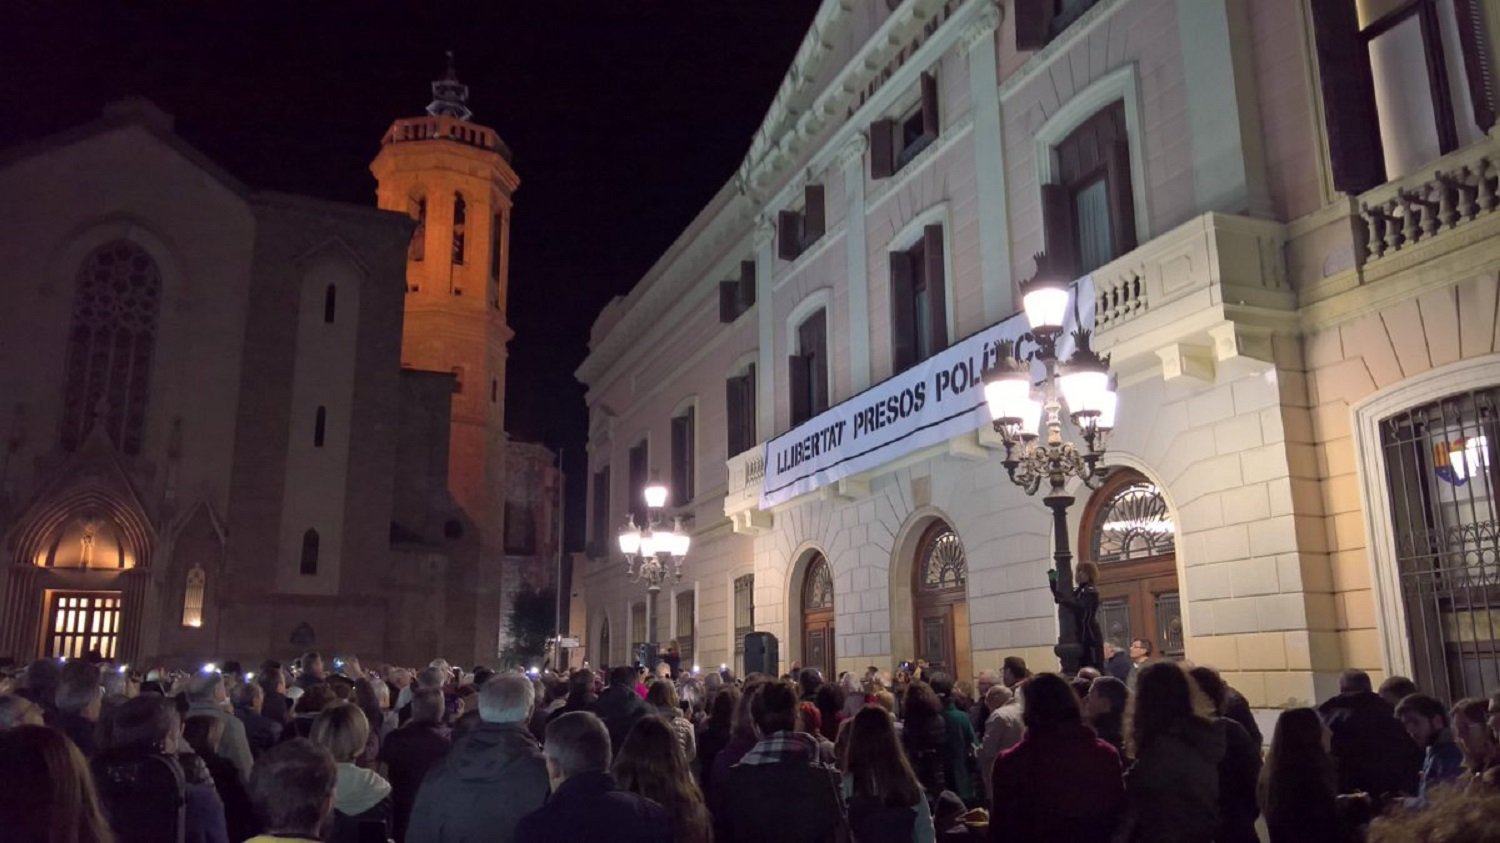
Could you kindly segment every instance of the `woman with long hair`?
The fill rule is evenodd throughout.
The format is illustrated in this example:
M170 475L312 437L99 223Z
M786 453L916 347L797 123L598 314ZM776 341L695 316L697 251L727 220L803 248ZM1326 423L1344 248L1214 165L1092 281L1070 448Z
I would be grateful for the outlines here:
M114 843L115 838L104 816L87 762L75 745L60 732L37 725L26 724L0 732L0 830L5 840L15 843Z
M1128 840L1132 843L1210 843L1218 830L1218 765L1225 751L1225 737L1208 718L1212 705L1179 663L1164 661L1146 665L1139 672L1134 695L1127 710L1126 750L1136 761L1126 780Z
M948 733L943 704L930 686L924 681L913 681L907 688L902 701L903 725L901 731L901 743L918 778L931 799L949 788L946 772L949 746Z
M613 760L612 772L620 788L652 800L666 808L673 821L673 840L677 843L712 843L712 824L702 793L692 775L675 730L663 716L648 716L636 721ZM670 682L655 682L653 688Z
M878 707L871 706L862 709L846 723L847 745L839 760L843 771L843 791L849 805L851 831L856 839L863 841L910 841L914 843L929 843L935 839L935 830L927 798L902 748L890 714Z
M667 679L655 681L648 689L646 702L656 709L656 713L669 723L677 737L685 758L690 766L697 758L696 731L691 721L686 718L680 706L680 701L673 681Z
M1335 766L1328 750L1329 733L1317 710L1303 707L1284 710L1277 720L1270 750L1262 769L1258 787L1258 796L1272 843L1309 843L1339 840L1340 832L1336 811L1337 799Z
M715 757L726 746L730 739L734 711L741 698L739 689L731 685L723 687L714 694L707 719L695 739L697 747L697 767L700 784L707 793Z
M1000 821L991 826L993 832L1005 834L1001 839L1082 843L1107 843L1124 808L1125 796L1119 753L1086 726L1076 693L1065 679L1053 673L1038 673L1020 688L1025 737L995 759L991 772L993 815Z

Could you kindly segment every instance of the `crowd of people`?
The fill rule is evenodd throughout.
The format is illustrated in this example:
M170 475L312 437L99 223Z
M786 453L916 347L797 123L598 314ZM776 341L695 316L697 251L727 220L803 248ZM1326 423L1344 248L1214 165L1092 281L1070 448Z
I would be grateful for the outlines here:
M918 662L888 674L873 666L832 677L796 666L784 676L685 671L679 661L564 672L461 670L438 658L423 669L362 667L356 659L305 654L289 665L267 660L248 673L232 662L188 671L136 671L98 659L41 660L0 679L0 840L22 843L223 843L303 841L430 843L613 841L652 843L904 843L953 839L1087 843L1387 843L1500 840L1500 695L1445 704L1397 676L1375 688L1365 672L1345 671L1337 694L1317 707L1279 711L1268 746L1245 698L1210 667L1151 658L1150 642L1137 640L1127 649L1104 641L1101 670L1032 673L1018 656L968 682Z

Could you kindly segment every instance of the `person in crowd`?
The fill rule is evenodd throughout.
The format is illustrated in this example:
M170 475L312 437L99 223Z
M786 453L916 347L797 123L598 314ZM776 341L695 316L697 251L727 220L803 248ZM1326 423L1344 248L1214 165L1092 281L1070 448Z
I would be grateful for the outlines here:
M286 675L280 662L275 660L265 660L261 665L254 682L261 687L263 693L260 714L285 727L290 722L292 715L292 703L287 697L287 684Z
M978 739L982 742L987 721L993 710L988 701L990 690L1000 684L997 676L993 671L985 670L979 672L976 676L975 684L977 696L976 702L970 708L968 712L971 722L971 726Z
M1085 718L1098 737L1116 749L1121 755L1122 760L1128 765L1130 758L1125 749L1124 721L1131 692L1123 681L1113 676L1101 676L1091 682L1089 691L1082 704Z
M390 732L380 746L378 761L383 776L391 783L394 838L399 843L405 839L408 822L423 779L448 753L451 743L451 730L443 722L443 700L441 691L433 688L424 688L416 691L413 697L411 718L403 725Z
M305 691L315 685L327 683L328 679L322 656L318 651L308 651L300 657L301 672L297 679L295 684Z
M706 796L709 789L709 779L716 757L731 740L734 711L741 698L740 690L731 684L720 689L713 697L708 717L696 738L697 754L697 767L700 785Z
M1105 664L1102 646L1103 637L1098 618L1098 611L1100 600L1096 585L1098 574L1098 565L1090 561L1083 561L1076 564L1073 589L1069 592L1060 589L1057 570L1048 570L1049 587L1057 604L1072 606L1076 638L1081 649L1080 664L1084 666L1098 668Z
M1017 656L1008 656L1003 659L1002 666L1002 683L1014 692L1019 685L1030 677L1031 673L1024 658Z
M222 741L217 748L218 754L233 764L240 775L242 782L247 783L253 766L253 759L244 724L227 709L228 698L223 676L218 670L204 669L194 674L187 684L188 716L201 715L214 716L224 721L224 731Z
M926 682L914 681L908 687L903 703L903 726L901 732L902 744L924 790L933 797L949 789L950 747L947 722L942 702Z
M521 818L541 806L548 794L547 768L540 749L526 726L534 700L534 686L524 675L504 674L492 678L482 687L479 698L480 724L455 742L440 764L436 765L424 780L417 795L406 831L406 843L455 843L480 840L508 843L516 838L516 826Z
M564 705L549 717L549 721L563 714L575 711L592 711L597 702L598 696L594 693L595 675L592 670L585 669L573 673L567 680L567 693Z
M1453 734L1463 753L1464 761L1462 784L1466 787L1487 787L1495 784L1496 773L1500 771L1500 744L1486 722L1488 717L1488 701L1481 698L1466 698L1455 704L1450 713Z
M361 767L374 768L378 754L382 727L385 721L385 711L380 702L373 683L369 678L362 676L354 682L354 703L365 716L368 726L367 745L356 761Z
M1318 706L1318 712L1331 732L1331 751L1337 775L1337 791L1341 793L1364 792L1381 799L1396 794L1416 793L1422 761L1422 749L1408 736L1395 716L1394 706L1372 690L1371 678L1362 670L1346 670L1339 677L1339 693Z
M674 820L664 807L647 798L621 788L610 771L612 741L608 729L600 718L590 712L576 711L562 714L547 725L545 740L545 770L553 793L545 804L522 818L514 831L516 843L573 843L577 841L610 841L614 843L673 843Z
M901 746L891 716L876 707L866 707L856 714L844 730L848 742L840 757L843 797L847 800L850 830L856 840L897 843L932 843L936 838L929 803Z
M120 843L158 843L163 840L181 839L187 843L225 843L228 839L223 805L207 767L181 739L182 727L177 705L170 699L155 695L142 695L120 706L102 731L100 750L91 767L109 821Z
M1401 724L1413 741L1425 751L1414 805L1424 804L1431 789L1440 784L1456 779L1462 772L1464 758L1462 751L1454 739L1449 723L1447 709L1436 698L1420 693L1407 695L1396 707L1395 713Z
M814 701L820 716L820 734L830 741L837 736L838 726L842 721L845 701L845 694L838 684L825 682L815 694Z
M25 670L22 683L16 692L41 707L45 719L51 717L55 707L55 691L60 679L61 665L53 659L43 658L32 662Z
M123 664L102 671L101 678L103 697L99 721L103 722L115 708L137 695L139 687Z
M1326 749L1330 734L1318 712L1310 708L1294 708L1283 711L1278 718L1269 751L1258 784L1258 800L1265 817L1271 843L1328 843L1342 838L1337 817L1337 782L1334 759Z
M224 728L224 720L208 715L195 715L187 718L183 725L183 740L207 768L224 809L226 829L231 841L243 841L258 832L246 787L233 764L217 754Z
M1378 690L1379 695L1394 709L1406 697L1419 692L1418 686L1409 678L1402 676L1391 676L1381 683Z
M249 791L256 817L266 833L246 843L318 843L332 827L337 773L337 767L329 752L303 738L295 738L275 746L258 759L252 774Z
M293 704L293 717L289 729L284 731L283 738L300 737L309 737L317 715L326 707L338 701L332 689L325 683L320 683L302 691Z
M946 728L947 745L944 760L944 776L949 788L961 798L967 806L978 805L982 800L980 789L981 780L977 768L976 751L978 741L967 714L957 707L955 699L957 695L951 675L938 670L931 675L930 686L942 705L942 713Z
M0 695L0 733L26 725L41 726L45 724L41 707L30 700L17 694Z
M1136 760L1126 780L1128 810L1126 839L1133 843L1210 843L1219 828L1219 795L1218 766L1225 752L1224 736L1206 716L1210 706L1179 664L1169 661L1147 663L1137 674L1137 685L1127 713L1127 750Z
M0 731L0 838L17 843L113 843L115 838L104 815L87 762L75 744L58 731L43 727L38 722Z
M692 777L690 767L683 755L677 731L664 716L648 716L637 721L614 759L611 770L618 786L623 790L646 798L664 807L672 818L673 843L712 843L712 823L700 789Z
M1152 657L1154 646L1151 640L1142 638L1136 638L1131 640L1128 652L1130 663L1130 669L1125 680L1129 689L1134 691L1139 672Z
M896 696L892 691L881 688L871 694L872 704L882 708L895 719L898 715L898 708ZM898 718L894 724L899 737L902 730L902 723Z
M58 729L74 742L87 759L98 753L96 735L102 707L101 671L97 666L82 660L72 660L63 667L54 693L55 711L48 725Z
M991 775L994 762L1001 752L1018 743L1024 731L1024 725L1021 725L1018 707L1013 707L1011 712L1016 716L1016 727L1012 735L1005 734L1008 730L1007 726L997 724L994 729L989 728L990 722L998 720L997 715L1015 700L1015 693L1003 685L997 683L990 688L986 695L985 705L991 712L987 720L977 757L977 761L985 794L992 791ZM1002 745L1007 737L1013 737L1009 744Z
M836 763L837 754L833 742L824 737L822 730L822 714L815 704L811 702L799 702L796 731L811 736L818 744L819 759L821 763L832 765Z
M668 669L670 678L675 680L681 675L681 658L679 645L676 640L668 641L666 651L662 657L662 663L666 665Z
M337 843L357 843L370 837L383 840L389 837L393 810L390 797L392 789L390 783L373 771L358 766L357 762L368 746L369 720L355 703L339 702L325 707L316 717L310 733L312 743L327 750L338 766L334 798L334 821L333 840Z
M654 710L653 713L665 719L670 725L676 735L685 759L690 766L697 758L696 731L692 723L684 716L674 683L668 680L655 682L648 690L647 703Z
M549 671L535 678L533 683L535 687L537 703L528 722L528 728L539 743L544 737L546 724L566 703L567 687L565 682ZM483 687L476 677L475 687Z
M1020 691L1026 735L1013 747L1000 754L993 766L991 841L1018 840L1066 843L1107 843L1125 806L1125 794L1118 751L1100 739L1085 725L1078 699L1067 681L1056 674L1044 673L1033 676Z
M1217 671L1210 667L1201 665L1190 669L1190 676L1210 702L1213 723L1221 732L1226 750L1218 766L1219 790L1219 830L1215 838L1216 843L1259 843L1254 824L1260 812L1256 791L1262 765L1261 746L1237 721L1225 715L1224 710L1230 689Z
M723 833L715 835L724 843L821 843L848 829L837 770L819 762L817 742L810 736L795 731L798 701L797 687L788 681L770 681L761 686L751 698L751 711L760 740L729 772L723 811L715 819ZM768 822L768 806L774 806L774 822ZM941 716L934 717L941 727Z
M284 724L262 714L265 697L264 687L256 682L245 682L236 687L232 696L234 715L243 725L247 741L253 758L257 758L281 739Z
M729 770L743 758L759 741L752 712L753 695L766 680L757 676L750 676L743 686L732 717L730 738L722 750L716 754L706 784L706 792L711 811L717 819L723 812L728 788Z
M851 671L841 675L838 684L838 689L842 699L839 719L841 723L851 719L870 702L873 689L867 690L867 683Z
M809 667L795 672L796 681L798 686L800 702L815 702L818 690L824 685L824 678L818 669Z
M636 672L632 667L615 667L610 673L610 685L599 695L594 711L606 724L614 746L618 747L637 719L648 714L650 710L642 695L638 695L635 690Z
M1103 644L1104 663L1103 670L1105 675L1111 676L1123 682L1127 681L1132 667L1131 658L1118 639L1108 637Z

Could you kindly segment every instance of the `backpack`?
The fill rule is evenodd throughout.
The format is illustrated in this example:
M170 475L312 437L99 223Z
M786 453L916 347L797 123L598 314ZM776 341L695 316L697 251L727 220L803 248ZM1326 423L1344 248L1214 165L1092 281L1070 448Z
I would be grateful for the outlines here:
M174 759L158 753L106 754L93 761L93 772L103 807L119 843L183 843L186 829L186 787L182 770Z

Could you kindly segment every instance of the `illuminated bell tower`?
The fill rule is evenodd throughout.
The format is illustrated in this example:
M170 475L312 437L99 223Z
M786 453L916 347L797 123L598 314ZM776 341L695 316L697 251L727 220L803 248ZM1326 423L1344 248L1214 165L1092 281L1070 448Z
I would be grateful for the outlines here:
M380 151L372 163L379 208L407 213L418 223L408 250L406 298L401 360L403 367L454 374L448 484L455 499L479 528L483 556L497 560L501 554L505 490L505 412L507 343L513 334L507 323L509 228L513 194L520 182L510 163L511 152L493 129L471 121L467 87L457 80L450 51L446 76L432 83L433 98L424 116L397 119L384 135Z

